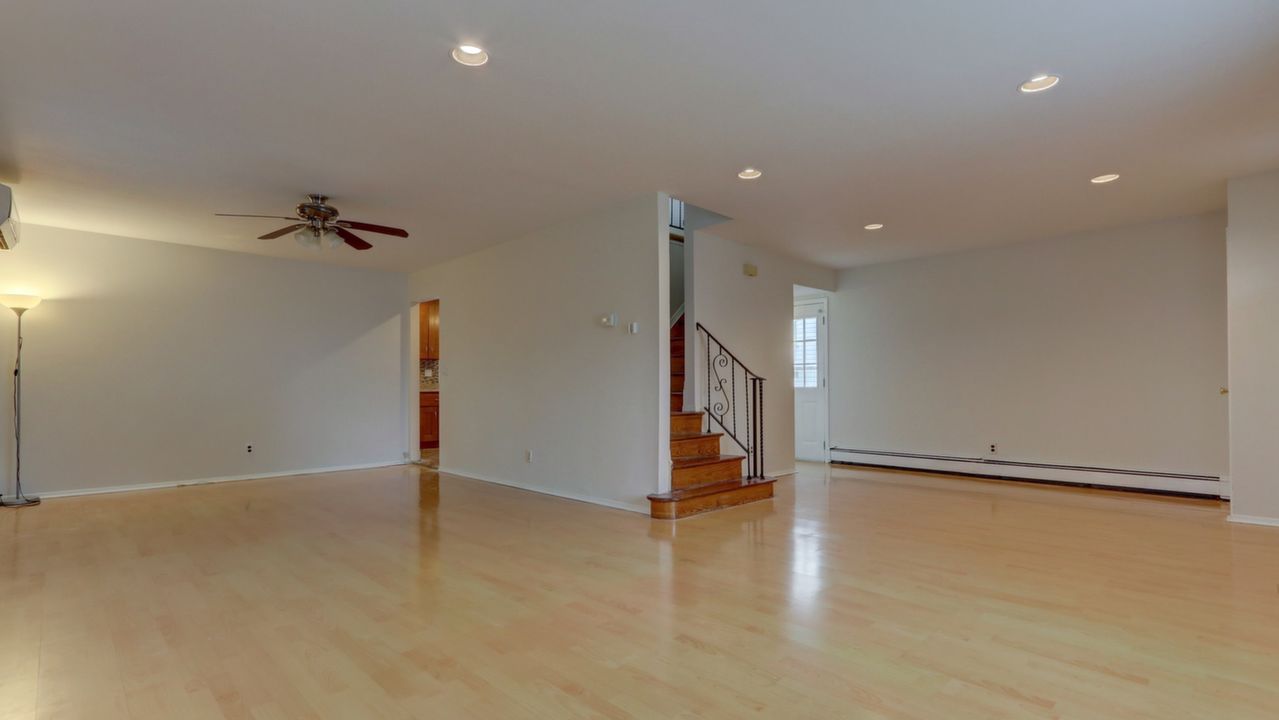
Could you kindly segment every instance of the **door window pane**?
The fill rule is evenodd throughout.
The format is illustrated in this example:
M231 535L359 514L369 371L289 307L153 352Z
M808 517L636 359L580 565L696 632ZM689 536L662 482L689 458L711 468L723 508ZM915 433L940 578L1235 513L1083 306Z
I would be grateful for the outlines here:
M818 388L817 373L817 352L818 318L814 317L794 318L793 325L793 347L794 387L799 388Z

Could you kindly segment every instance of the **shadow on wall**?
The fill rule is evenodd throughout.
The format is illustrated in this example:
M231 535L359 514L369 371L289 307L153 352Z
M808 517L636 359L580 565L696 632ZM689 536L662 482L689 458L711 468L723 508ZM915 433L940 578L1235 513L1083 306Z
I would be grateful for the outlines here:
M50 281L49 299L24 320L24 481L35 491L51 492L395 461L403 457L405 408L401 390L412 375L404 360L407 347L407 279L399 275L35 226L0 272L0 288L15 280ZM0 351L11 355L13 339L0 337ZM11 435L11 419L5 418L0 425Z

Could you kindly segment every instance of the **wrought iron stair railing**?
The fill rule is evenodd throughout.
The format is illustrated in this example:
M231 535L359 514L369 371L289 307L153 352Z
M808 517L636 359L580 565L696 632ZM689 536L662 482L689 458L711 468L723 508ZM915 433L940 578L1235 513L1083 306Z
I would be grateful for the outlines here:
M716 425L746 453L747 478L764 479L763 422L764 378L751 370L743 363L717 338L698 322L696 329L701 346L705 377L703 409L707 418L707 432L711 432L711 424Z

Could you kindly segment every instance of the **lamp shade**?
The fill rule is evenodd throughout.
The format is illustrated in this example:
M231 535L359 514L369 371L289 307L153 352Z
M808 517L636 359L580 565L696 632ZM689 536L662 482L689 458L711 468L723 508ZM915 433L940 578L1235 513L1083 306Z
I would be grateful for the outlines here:
M35 307L42 301L41 297L32 295L12 294L0 294L0 303L20 314L20 313Z

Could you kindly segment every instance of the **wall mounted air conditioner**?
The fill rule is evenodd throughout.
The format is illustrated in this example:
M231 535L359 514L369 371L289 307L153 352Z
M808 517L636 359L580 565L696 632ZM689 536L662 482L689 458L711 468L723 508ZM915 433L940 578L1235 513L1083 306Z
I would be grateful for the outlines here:
M20 226L16 204L13 202L12 191L8 186L0 184L0 250L12 249L19 243Z

